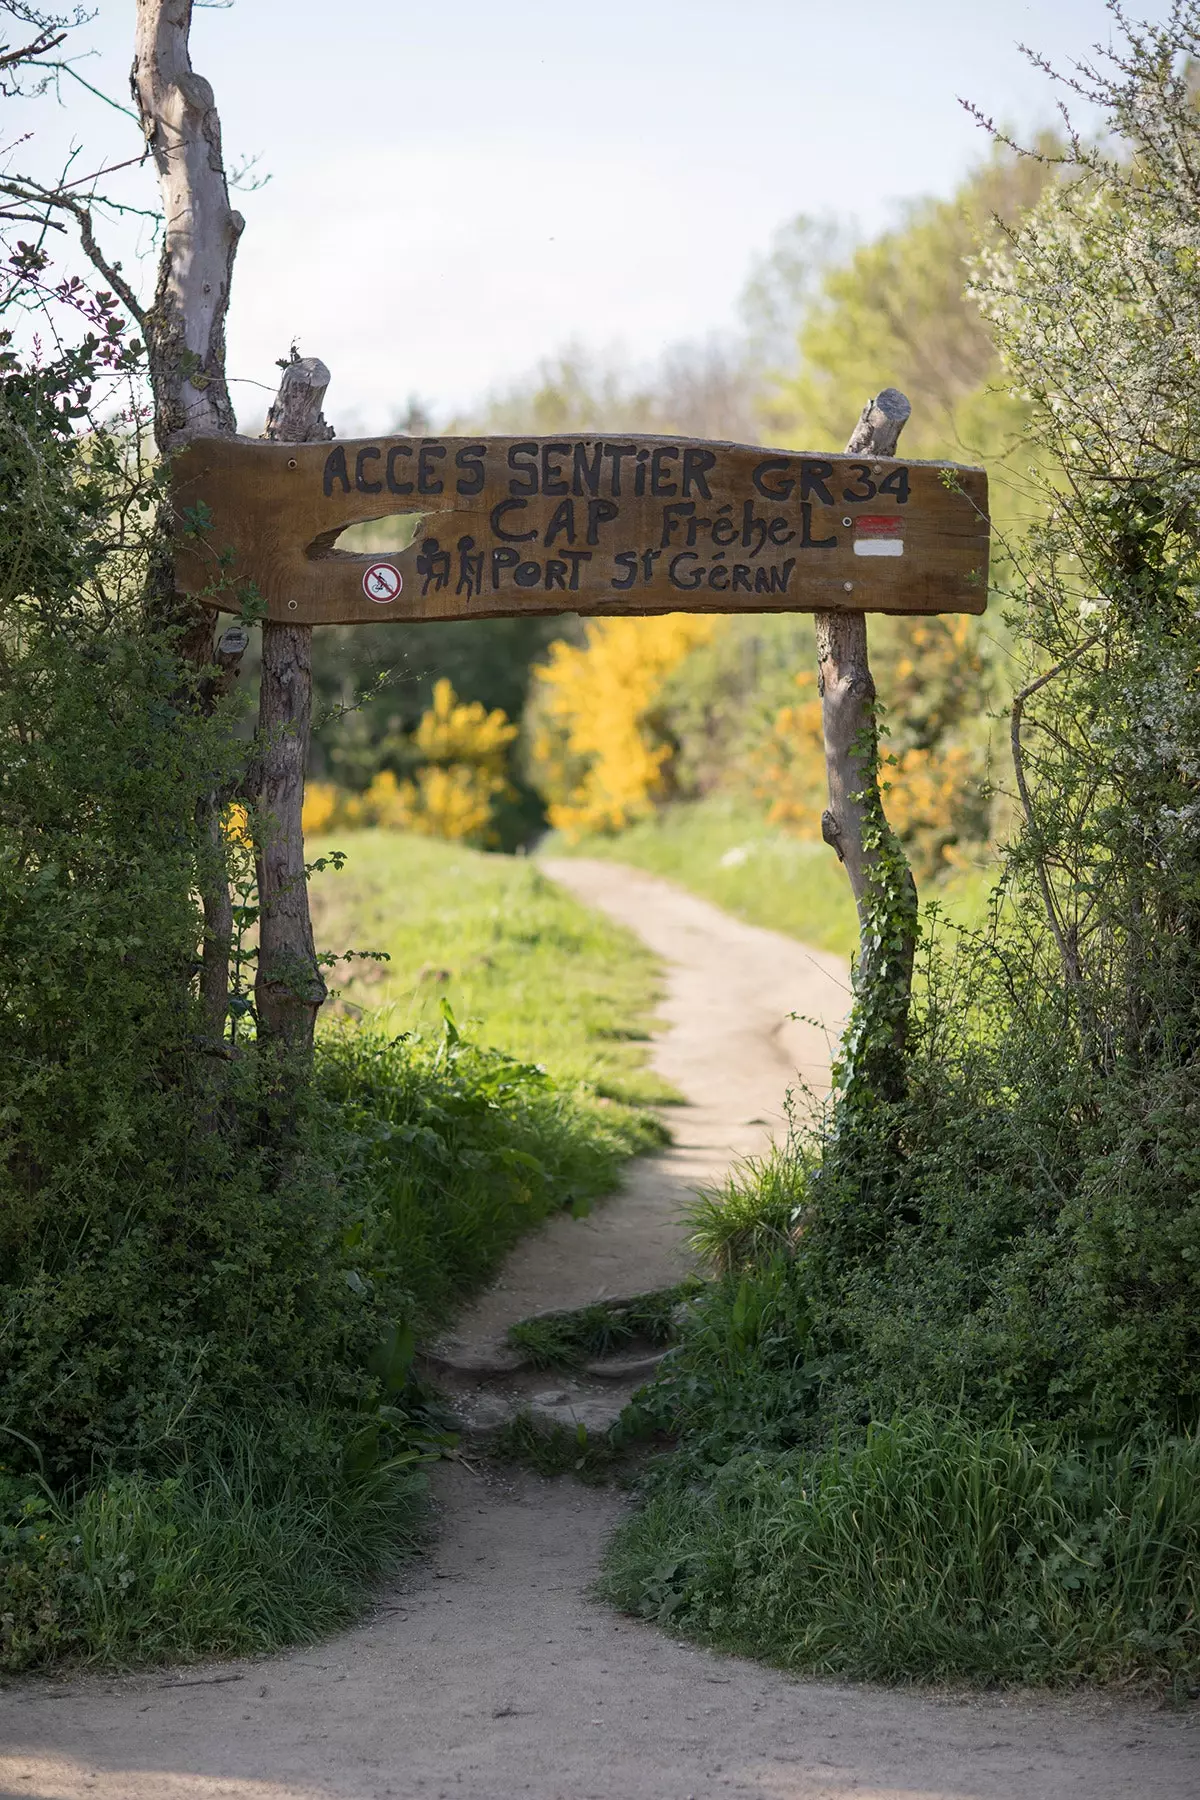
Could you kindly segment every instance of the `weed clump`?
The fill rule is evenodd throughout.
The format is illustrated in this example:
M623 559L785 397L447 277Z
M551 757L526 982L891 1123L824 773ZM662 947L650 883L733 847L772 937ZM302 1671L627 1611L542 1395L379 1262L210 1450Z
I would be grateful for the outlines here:
M675 1340L680 1310L702 1285L694 1278L665 1289L567 1311L543 1313L511 1325L506 1336L510 1346L521 1351L539 1369L573 1369L590 1360L611 1356L639 1345L649 1349L660 1348Z

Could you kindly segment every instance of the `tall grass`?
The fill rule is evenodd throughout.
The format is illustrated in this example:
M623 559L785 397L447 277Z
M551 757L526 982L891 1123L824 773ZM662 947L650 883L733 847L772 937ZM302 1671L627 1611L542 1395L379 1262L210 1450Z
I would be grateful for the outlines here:
M357 1185L369 1255L420 1331L442 1325L454 1307L490 1279L518 1238L555 1211L584 1214L594 1199L616 1186L625 1159L662 1142L662 1131L652 1113L599 1098L583 1084L559 1085L542 1069L473 1043L460 1034L451 1014L439 1032L396 1041L363 1027L324 1038L318 1051L322 1090L350 1134L345 1177Z
M187 1258L142 1255L128 1290L86 1241L10 1288L12 1319L36 1292L59 1337L89 1349L90 1361L64 1353L42 1386L92 1421L101 1391L113 1417L103 1453L82 1450L70 1465L45 1457L29 1409L0 1416L0 1670L32 1669L62 1659L111 1665L255 1653L318 1636L350 1618L381 1574L413 1545L420 1519L421 1461L437 1441L409 1372L415 1334L441 1326L457 1304L491 1277L520 1234L561 1208L578 1213L617 1182L624 1159L663 1137L652 1114L596 1089L662 1091L640 1072L657 965L569 899L524 862L395 839L375 844L375 861L342 889L341 948L372 946L370 927L404 912L392 936L394 996L381 1010L392 1030L344 1020L319 1038L315 1079L296 1115L301 1140L281 1194L224 1180L221 1236L214 1235L210 1189L196 1180L192 1212L166 1190L162 1239L177 1248L176 1220L184 1218ZM105 1337L66 1331L63 1293L107 1269ZM146 1399L160 1337L169 1355L182 1344L196 1376L176 1406ZM217 1268L229 1275L218 1305L192 1305ZM476 1025L460 1031L447 995L475 1011ZM126 1317L110 1299L129 1290L138 1299ZM541 1066L540 1054L566 1067L560 1079Z
M958 1417L919 1411L868 1429L861 1441L778 1458L735 1462L707 1491L680 1483L666 1485L620 1530L609 1550L602 1591L616 1603L721 1647L797 1668L894 1680L958 1678L1007 1682L1137 1679L1194 1681L1200 1673L1200 1441L1154 1437L1126 1445L1089 1447L1062 1437L1038 1438L1011 1425L978 1429Z
M417 1541L423 1480L415 1453L359 1474L300 1460L281 1482L276 1452L264 1449L253 1427L227 1422L221 1454L203 1455L170 1478L154 1480L143 1474L111 1474L72 1497L60 1498L26 1478L0 1476L0 1669L19 1670L67 1656L77 1662L127 1666L150 1661L255 1654L320 1636L354 1616L378 1578Z

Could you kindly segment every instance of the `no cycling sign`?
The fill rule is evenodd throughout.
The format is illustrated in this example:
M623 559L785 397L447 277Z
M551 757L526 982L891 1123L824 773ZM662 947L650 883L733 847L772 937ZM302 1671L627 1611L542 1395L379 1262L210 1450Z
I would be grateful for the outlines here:
M399 569L391 562L373 562L364 571L362 581L363 590L369 599L378 604L386 605L397 599L403 588L403 578Z

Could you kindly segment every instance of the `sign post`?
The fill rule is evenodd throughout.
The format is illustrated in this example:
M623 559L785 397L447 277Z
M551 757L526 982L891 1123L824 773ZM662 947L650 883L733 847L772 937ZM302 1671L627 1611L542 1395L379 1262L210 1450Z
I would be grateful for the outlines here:
M897 948L895 969L872 969L869 914L882 880L886 826L878 793L874 689L867 660L865 614L983 613L987 600L989 533L987 477L982 468L898 459L895 452L910 404L892 388L869 401L843 455L794 453L718 442L611 434L545 438L393 437L335 441L317 418L329 371L313 360L286 369L279 408L290 376L313 389L314 424L287 442L218 437L192 440L172 463L178 588L215 609L239 612L250 593L265 612L264 639L306 638L312 626L574 613L585 616L812 611L815 618L830 801L822 832L847 867L864 932L859 989L884 978L894 998L894 1065L902 1062L916 921L915 889L893 838L886 854L904 871L903 894L889 897L905 915L882 935ZM303 882L299 819L308 699L289 691L288 710L297 730L287 758L295 776L278 795L289 875L279 909L295 967L311 965L308 1038L320 998ZM404 519L405 549L356 555L336 547L349 526L387 518ZM310 679L306 656L291 659L281 692ZM263 943L276 913L263 894ZM287 963L282 939L272 962Z

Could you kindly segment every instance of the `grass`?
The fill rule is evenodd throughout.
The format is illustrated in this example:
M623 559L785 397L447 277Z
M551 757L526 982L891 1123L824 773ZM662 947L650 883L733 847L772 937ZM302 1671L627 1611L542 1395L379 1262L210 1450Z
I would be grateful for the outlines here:
M664 1290L650 1291L618 1301L601 1302L571 1311L547 1312L519 1321L508 1329L508 1344L524 1352L536 1368L571 1370L590 1360L619 1353L634 1344L660 1348L675 1339L677 1309L693 1295L699 1284L691 1279Z
M57 1660L127 1667L146 1662L257 1654L320 1636L355 1616L375 1583L417 1540L423 1479L415 1463L379 1468L353 1480L297 1466L285 1483L265 1477L266 1462L252 1430L233 1430L221 1452L164 1480L137 1474L110 1474L72 1500L59 1499L36 1482L0 1474L0 1667L11 1672Z
M623 1459L623 1452L608 1433L589 1433L582 1422L573 1427L538 1419L529 1412L520 1412L506 1422L489 1442L489 1455L497 1462L519 1465L546 1478L570 1475L589 1485L602 1485L612 1480Z
M548 881L527 858L493 855L406 834L374 830L351 833L310 846L314 857L333 847L348 851L346 868L315 876L311 889L317 939L322 950L383 950L389 963L346 963L334 971L335 1009L392 1033L440 1024L443 999L476 1040L529 1063L544 1063L560 1082L586 1081L602 1096L645 1105L679 1098L647 1065L647 1045L660 983L656 958L630 933L587 910Z
M617 1185L626 1158L662 1142L662 1130L653 1113L598 1097L582 1083L559 1084L543 1070L466 1039L450 1018L428 1035L415 1034L400 1045L363 1025L325 1036L318 1051L323 1093L350 1131L351 1155L344 1175L359 1191L370 1265L397 1295L393 1301L419 1333L444 1325L454 1309L495 1275L505 1255L525 1232L555 1211L587 1212L591 1202Z
M1187 1693L1200 1676L1200 1441L1162 1438L1118 1447L1095 1447L918 1412L888 1424L871 1426L856 1444L736 1463L706 1489L681 1481L664 1485L616 1535L608 1551L601 1592L618 1605L706 1643L799 1670L898 1681L956 1679L1005 1683L1146 1680Z
M542 847L559 855L589 855L624 862L667 877L752 924L784 932L819 948L848 957L858 948L857 918L845 874L829 846L792 836L767 824L758 809L727 796L714 796L701 801L671 805L616 835L590 837L572 845L555 836ZM922 900L937 899L948 919L961 924L979 924L985 915L990 873L983 867L958 871L943 884L922 886Z

